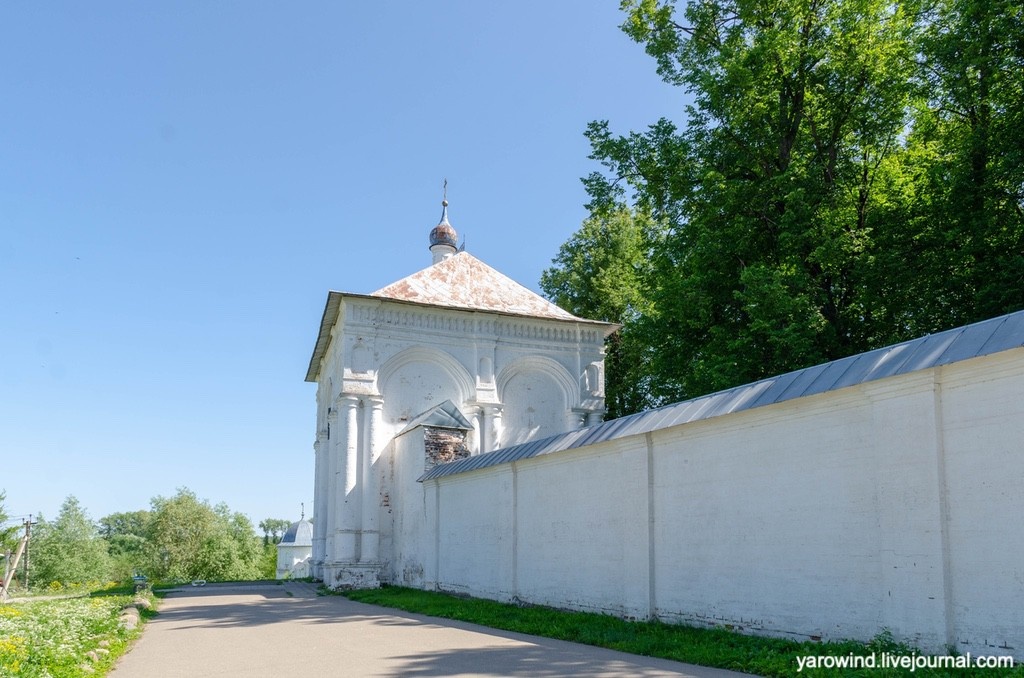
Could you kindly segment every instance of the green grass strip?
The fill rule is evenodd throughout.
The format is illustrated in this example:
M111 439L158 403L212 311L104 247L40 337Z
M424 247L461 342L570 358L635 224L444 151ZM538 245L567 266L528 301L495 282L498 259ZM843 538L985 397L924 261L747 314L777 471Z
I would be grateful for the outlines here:
M343 594L352 600L521 633L587 644L645 656L656 657L705 666L723 668L764 676L868 676L875 678L894 676L1024 676L1024 666L1019 665L1012 669L975 668L971 669L885 668L842 669L806 668L799 672L798 657L832 656L838 657L875 655L879 662L881 654L904 657L919 654L912 648L895 642L885 632L868 644L851 641L837 642L802 642L744 635L720 628L702 628L656 622L627 621L610 615L559 610L540 606L520 606L479 599L398 587L385 587L378 589L348 591Z

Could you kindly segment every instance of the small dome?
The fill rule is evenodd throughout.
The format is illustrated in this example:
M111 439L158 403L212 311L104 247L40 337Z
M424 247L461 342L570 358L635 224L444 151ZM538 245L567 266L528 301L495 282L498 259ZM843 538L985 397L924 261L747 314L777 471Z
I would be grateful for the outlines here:
M430 233L430 245L448 245L453 247L457 247L457 234L453 227L447 224L436 226Z
M438 245L446 245L457 249L457 234L455 230L448 221L447 212L447 207L448 203L446 199L442 202L443 208L442 217L440 223L430 232L429 239L431 247Z
M281 540L280 544L296 546L312 546L313 524L308 520L303 519L290 525Z

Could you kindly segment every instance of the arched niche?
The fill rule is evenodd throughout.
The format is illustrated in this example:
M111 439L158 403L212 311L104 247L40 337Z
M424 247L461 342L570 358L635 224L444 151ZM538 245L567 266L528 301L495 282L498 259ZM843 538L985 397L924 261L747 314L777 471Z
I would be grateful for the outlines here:
M442 351L423 347L411 347L394 356L382 366L378 375L378 389L384 400L383 416L384 422L399 430L410 419L432 407L450 399L459 406L470 398L475 391L473 379L466 369L450 355Z
M569 429L568 418L569 411L578 399L578 386L575 380L562 365L553 360L541 357L527 357L515 361L504 368L498 378L498 393L502 406L502 435L501 446L506 447L560 433Z

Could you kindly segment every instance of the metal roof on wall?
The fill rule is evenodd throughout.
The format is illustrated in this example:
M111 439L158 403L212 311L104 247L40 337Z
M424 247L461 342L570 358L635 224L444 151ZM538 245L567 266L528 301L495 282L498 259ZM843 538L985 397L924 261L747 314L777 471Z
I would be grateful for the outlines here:
M593 426L436 466L418 480L423 481L634 435L812 395L991 354L1024 346L1024 310L1011 314L807 368L682 402L612 420Z

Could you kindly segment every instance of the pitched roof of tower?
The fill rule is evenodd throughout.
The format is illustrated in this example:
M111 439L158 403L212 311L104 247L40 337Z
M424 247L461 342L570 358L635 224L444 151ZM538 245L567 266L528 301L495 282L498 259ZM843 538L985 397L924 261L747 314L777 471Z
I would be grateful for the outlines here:
M326 353L331 340L331 331L337 322L343 299L374 299L457 310L490 312L510 316L578 323L600 327L606 337L620 328L618 324L576 317L463 251L449 258L378 290L370 295L330 291L321 321L320 329L307 372L306 381L313 382L317 380L321 360Z
M456 251L457 233L448 221L447 181L445 181L445 196L443 200L441 222L429 233L430 251L435 254L435 264L367 295L329 291L318 337L307 372L306 382L317 381L321 362L329 347L332 330L337 322L343 299L372 299L466 311L479 311L534 319L564 321L601 327L605 336L612 335L621 325L577 317L497 271L464 251Z
M447 259L373 292L370 296L459 309L491 311L505 314L573 321L584 320L571 314L463 251Z

